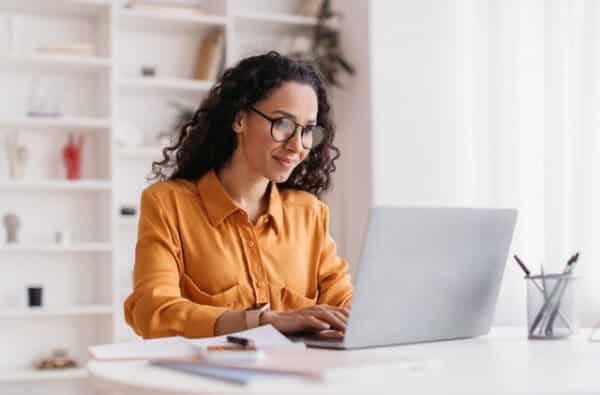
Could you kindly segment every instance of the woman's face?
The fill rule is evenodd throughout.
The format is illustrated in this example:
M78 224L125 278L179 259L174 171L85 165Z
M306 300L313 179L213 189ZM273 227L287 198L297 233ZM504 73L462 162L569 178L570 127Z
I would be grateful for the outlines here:
M278 183L286 181L294 169L305 159L310 151L302 147L300 127L288 142L275 142L271 135L271 122L256 112L252 111L242 111L237 115L232 129L238 134L238 154L244 161L249 170L257 175ZM296 82L285 82L280 87L273 90L268 97L256 103L253 107L271 119L284 117L288 118L303 126L316 124L318 109L318 100L314 89L309 85Z

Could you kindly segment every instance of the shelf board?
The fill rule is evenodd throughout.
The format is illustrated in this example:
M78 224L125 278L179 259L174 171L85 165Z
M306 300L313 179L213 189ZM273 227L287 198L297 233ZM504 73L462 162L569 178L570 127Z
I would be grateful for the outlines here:
M125 90L143 90L170 91L201 93L205 93L213 86L214 82L208 81L179 78L167 78L145 77L129 77L119 79L119 87Z
M87 376L87 371L83 368L67 368L69 369L49 370L36 370L32 369L6 370L0 371L0 383L17 382L55 381L62 380L72 380L85 379Z
M50 15L88 16L98 16L103 13L107 13L111 4L111 0L54 0L50 1L28 0L3 0L0 4L0 10L4 10L27 13Z
M113 313L113 309L111 305L106 305L98 304L96 305L80 305L61 307L22 308L0 308L0 319L22 319L46 317L63 317L95 315L109 315Z
M148 160L157 159L162 159L162 151L163 147L159 146L142 146L140 147L132 148L128 148L122 147L117 149L117 154L119 158L124 159L144 159Z
M146 31L163 30L172 31L181 30L186 31L192 29L203 29L213 27L225 27L227 20L225 17L213 15L168 13L168 12L163 13L148 11L125 9L118 11L118 18L120 27L124 30L137 30Z
M111 184L109 181L99 180L28 180L19 181L0 180L0 190L21 190L28 191L33 190L37 191L41 190L50 191L111 191Z
M33 252L56 253L66 253L83 252L81 253L109 252L113 249L111 243L93 242L87 242L85 243L74 243L67 245L32 243L5 244L0 246L0 253L5 252L17 252L22 253Z
M77 129L81 131L92 130L108 130L110 127L110 122L108 119L98 118L76 117L60 116L62 117L31 117L24 116L20 117L0 117L0 127L30 128Z
M314 27L317 23L317 18L291 14L279 13L260 13L244 12L242 13L235 13L234 17L240 21L251 22L269 23L270 24L283 25L299 27Z
M127 217L123 216L119 216L118 219L118 223L120 226L127 227L137 226L139 221L139 217L137 215L135 216Z
M43 70L71 72L71 71L94 72L110 70L111 62L109 58L98 57L94 56L58 55L30 54L26 55L0 55L0 65L3 68L17 69L18 71Z

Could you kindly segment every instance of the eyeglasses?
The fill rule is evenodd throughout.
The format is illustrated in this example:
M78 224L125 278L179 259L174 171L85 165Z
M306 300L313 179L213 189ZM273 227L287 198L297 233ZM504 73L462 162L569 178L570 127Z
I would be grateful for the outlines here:
M287 117L272 118L252 107L249 107L249 109L271 122L271 131L270 131L272 138L275 142L284 143L293 138L298 127L301 127L301 142L303 148L309 150L317 147L325 140L325 130L322 126L316 125L311 125L303 126L297 123L293 120Z

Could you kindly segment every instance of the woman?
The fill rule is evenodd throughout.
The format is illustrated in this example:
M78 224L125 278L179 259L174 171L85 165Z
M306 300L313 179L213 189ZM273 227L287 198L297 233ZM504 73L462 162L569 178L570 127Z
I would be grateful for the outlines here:
M329 187L339 150L333 145L334 133L327 96L319 75L307 64L270 52L264 55L247 58L224 73L221 79L211 90L190 122L184 125L178 141L163 151L164 160L152 163L154 178L162 180L143 190L134 274L134 289L124 306L126 320L136 333L146 338L169 336L204 337L226 334L269 323L284 333L300 331L344 332L353 290L345 261L337 257L335 244L328 233L329 218L328 207L318 199Z

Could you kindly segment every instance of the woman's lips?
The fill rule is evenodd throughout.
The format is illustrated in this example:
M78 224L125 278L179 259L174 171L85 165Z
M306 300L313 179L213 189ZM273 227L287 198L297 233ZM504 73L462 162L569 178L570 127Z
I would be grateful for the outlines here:
M293 159L274 156L273 158L283 166L286 167L291 167L295 166L298 161Z

